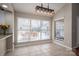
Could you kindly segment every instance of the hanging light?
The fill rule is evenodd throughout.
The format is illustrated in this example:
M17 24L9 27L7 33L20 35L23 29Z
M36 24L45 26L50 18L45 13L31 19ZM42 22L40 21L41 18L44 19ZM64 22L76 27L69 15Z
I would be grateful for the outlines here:
M4 4L1 6L4 8L8 8L8 6Z
M37 13L45 14L46 15L51 16L55 13L53 9L49 9L49 3L47 8L42 6L44 5L41 3L41 6L36 6L35 9Z
M8 6L4 4L3 3L0 7L0 10L10 13L12 13L12 11L8 9Z

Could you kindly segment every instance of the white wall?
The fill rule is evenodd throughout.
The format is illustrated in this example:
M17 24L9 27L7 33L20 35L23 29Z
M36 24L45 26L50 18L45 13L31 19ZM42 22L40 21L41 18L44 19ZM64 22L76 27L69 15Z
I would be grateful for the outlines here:
M55 15L52 20L52 37L53 41L58 43L66 47L71 49L72 45L72 4L67 4L59 10ZM64 17L64 40L63 41L59 41L55 39L54 38L54 21L57 19L61 18Z

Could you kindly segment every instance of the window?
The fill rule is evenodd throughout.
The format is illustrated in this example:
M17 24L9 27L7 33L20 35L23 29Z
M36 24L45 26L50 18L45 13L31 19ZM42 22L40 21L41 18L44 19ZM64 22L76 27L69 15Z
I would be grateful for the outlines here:
M55 30L56 28L55 33L55 38L58 40L63 40L64 38L64 20L59 20L55 21Z
M51 38L50 37L50 21L41 21L41 39L44 40Z
M18 19L17 23L18 21L17 26L18 27L17 34L18 32L17 37L18 35L17 41L18 43L25 42L33 41L42 40L46 40L50 39L50 21L48 20L42 20L32 19L22 18L18 18Z
M18 39L17 37L17 42L26 42L30 40L28 40L30 36L30 20L25 18L18 18L18 24L17 22L18 31L17 29L18 35L17 33Z
M31 20L31 41L40 40L40 20Z

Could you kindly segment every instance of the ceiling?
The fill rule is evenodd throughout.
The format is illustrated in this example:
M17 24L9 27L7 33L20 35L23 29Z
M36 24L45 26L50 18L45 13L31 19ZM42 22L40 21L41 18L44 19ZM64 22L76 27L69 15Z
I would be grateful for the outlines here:
M35 13L35 9L36 5L42 5L39 3L14 3L14 5L13 3L14 9L16 12L20 12L32 14ZM49 8L52 9L54 9L55 13L65 5L65 3L49 3ZM48 4L46 3L44 3L43 6L46 7L47 7Z

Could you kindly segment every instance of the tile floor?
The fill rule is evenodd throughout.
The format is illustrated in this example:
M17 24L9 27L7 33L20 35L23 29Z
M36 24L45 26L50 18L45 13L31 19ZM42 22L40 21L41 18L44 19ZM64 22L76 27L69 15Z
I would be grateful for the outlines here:
M58 45L51 43L45 43L43 44L36 45L28 46L21 47L15 48L16 49L12 52L9 52L5 55L8 56L75 56L75 55L72 51Z

